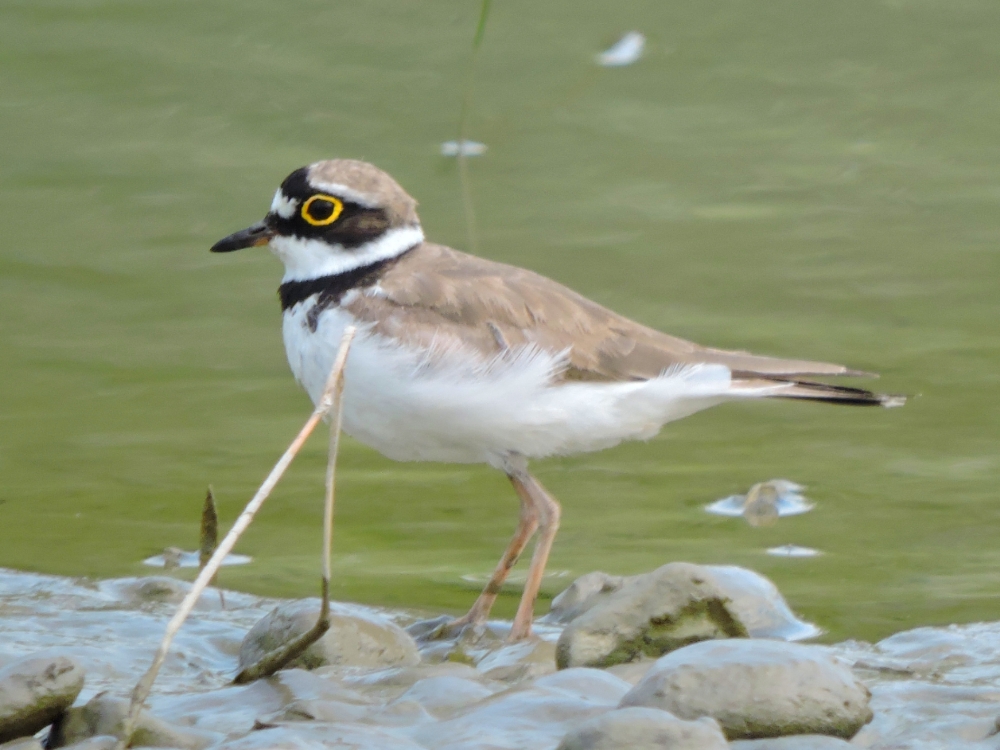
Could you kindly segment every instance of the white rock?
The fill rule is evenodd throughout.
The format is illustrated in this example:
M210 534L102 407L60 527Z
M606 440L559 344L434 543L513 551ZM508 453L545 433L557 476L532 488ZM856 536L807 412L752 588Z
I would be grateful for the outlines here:
M872 717L868 691L848 669L830 657L824 648L766 640L732 639L697 643L663 656L639 683L622 700L621 706L645 706L663 709L685 719L710 716L716 719L730 739L748 739L800 734L824 734L850 738Z
M684 721L665 711L649 708L634 707L612 711L588 720L567 734L557 750L710 750L727 750L728 746L719 726L713 719L707 717L694 721Z

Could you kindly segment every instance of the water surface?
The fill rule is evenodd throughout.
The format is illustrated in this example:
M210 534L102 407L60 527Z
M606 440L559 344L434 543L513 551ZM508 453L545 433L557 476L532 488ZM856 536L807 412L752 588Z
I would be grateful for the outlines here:
M997 399L1000 211L1000 14L991 0L621 2L495 2L481 51L467 137L489 146L470 166L482 255L539 270L646 324L714 346L836 361L883 373L878 388L917 395L906 408L888 411L777 403L724 406L668 426L659 438L598 454L536 463L537 475L566 506L551 565L555 571L634 573L674 560L750 566L774 579L796 609L837 637L875 638L915 625L1000 617ZM478 3L378 3L10 0L0 16L0 566L74 575L140 575L142 560L167 546L194 547L204 487L213 483L224 520L235 517L310 409L284 362L276 294L280 265L264 251L210 256L213 241L263 216L274 188L291 169L320 158L342 156L374 160L417 197L428 236L467 248L455 162L439 155L440 143L453 138ZM393 463L349 440L341 452L334 596L379 604L462 611L513 531L517 503L504 478L483 467ZM275 596L316 593L324 447L317 438L291 471L238 549L256 562L221 572L222 585ZM816 510L763 529L704 513L703 505L775 476L806 485ZM632 28L647 35L646 55L632 67L599 69L593 56ZM786 543L823 550L815 559L772 558L763 551ZM496 610L510 615L517 604L513 590ZM547 582L550 595L568 579Z

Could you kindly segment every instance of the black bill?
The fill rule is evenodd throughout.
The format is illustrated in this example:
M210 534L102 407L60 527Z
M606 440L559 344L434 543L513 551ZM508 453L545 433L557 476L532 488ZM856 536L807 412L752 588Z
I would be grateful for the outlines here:
M275 231L268 226L264 220L247 228L234 233L218 241L210 249L213 253L229 252L251 247L267 244L271 238L275 235Z

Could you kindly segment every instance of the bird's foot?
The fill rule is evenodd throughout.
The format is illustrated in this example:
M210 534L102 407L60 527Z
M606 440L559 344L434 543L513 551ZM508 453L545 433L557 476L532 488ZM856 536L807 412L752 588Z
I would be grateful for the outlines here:
M458 639L463 637L480 635L485 627L485 621L478 622L468 614L459 618L444 616L428 620L419 621L409 626L407 630L416 641L423 642Z

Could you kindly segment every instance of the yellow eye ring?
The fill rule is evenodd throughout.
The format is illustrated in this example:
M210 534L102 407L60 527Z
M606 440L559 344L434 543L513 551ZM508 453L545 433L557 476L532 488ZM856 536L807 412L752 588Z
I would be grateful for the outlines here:
M316 194L306 200L301 209L301 215L304 220L311 225L316 226L326 226L331 224L338 219L343 210L343 204L341 200L333 196L322 194ZM332 207L330 215L322 219L318 219L311 215L310 210L313 203L318 200L328 202Z

